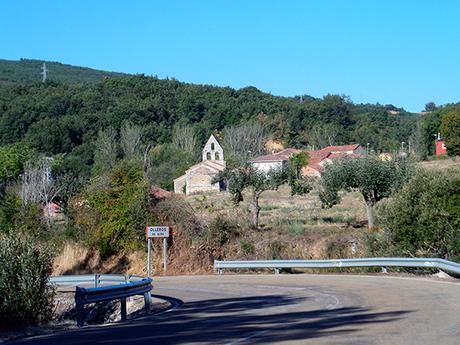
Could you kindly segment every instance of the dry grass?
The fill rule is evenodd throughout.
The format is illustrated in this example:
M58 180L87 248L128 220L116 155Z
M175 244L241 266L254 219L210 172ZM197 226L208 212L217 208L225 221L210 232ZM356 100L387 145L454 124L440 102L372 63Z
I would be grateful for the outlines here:
M273 230L285 229L288 224L301 224L305 230L310 230L314 228L320 229L324 227L328 228L332 227L339 228L352 224L357 224L366 220L365 208L359 193L344 193L342 196L342 202L330 209L323 209L316 190L305 196L291 196L289 186L281 186L278 191L266 191L261 195L260 204L261 208L260 221L260 225L261 229ZM188 196L187 200L198 214L205 219L211 219L217 214L229 214L234 216L234 219L242 220L244 218L249 218L251 211L250 203L246 200L236 207L232 204L228 193L209 193L201 195L196 195Z
M239 233L223 246L216 248L210 247L205 234L195 235L176 229L169 251L168 274L191 274L210 273L214 259L316 259L363 256L365 249L362 239L368 230L365 225L365 208L359 193L346 193L342 195L342 203L330 209L323 209L316 190L305 196L291 196L289 186L283 186L277 191L268 191L262 194L260 202L261 208L260 229L256 230L250 228L250 204L246 200L236 207L232 204L229 193L210 193L185 197L204 232L207 226L217 215L224 216L237 226ZM121 273L145 275L147 271L146 262L146 249L127 254L121 253L101 262L98 253L76 244L66 244L62 252L55 261L53 274L114 273ZM155 275L164 274L161 241L154 241L153 250L153 271Z
M460 167L460 160L457 156L457 158L449 158L436 160L420 162L419 165L424 168L430 170L442 170L447 169L453 167Z
M351 257L363 255L365 250L363 243L363 237L368 231L365 225L366 219L365 208L359 193L343 193L341 204L337 205L330 209L323 209L316 190L305 196L291 196L289 186L283 186L277 191L268 191L263 193L260 200L261 209L260 224L260 229L256 230L250 229L249 222L251 213L250 203L245 200L238 207L231 204L229 193L209 193L202 195L194 195L185 197L200 217L209 220L220 214L238 222L241 232L239 236L229 243L223 251L225 259L318 259L340 257Z
M147 271L146 262L146 255L144 251L135 251L127 254L123 253L113 256L105 260L101 260L99 253L86 247L81 244L75 243L66 243L61 252L55 259L53 265L53 275L80 274L103 273L119 273L135 275L146 275Z

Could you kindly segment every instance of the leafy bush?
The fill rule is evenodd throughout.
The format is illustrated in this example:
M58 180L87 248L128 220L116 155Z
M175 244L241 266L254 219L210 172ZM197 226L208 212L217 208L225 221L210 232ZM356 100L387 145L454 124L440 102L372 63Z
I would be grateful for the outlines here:
M3 198L0 198L0 232L7 232L11 229L12 225L17 217L18 213L18 209L20 208L20 200L18 196L12 193L6 193Z
M51 272L52 264L52 256L49 249L34 244L29 240L22 240L11 236L6 236L0 237L0 328L6 328L19 327L46 321L51 319L52 315L53 307L52 301L54 293L54 289L48 284L48 279Z
M179 230L185 234L188 238L198 237L203 234L204 226L196 215L194 210L188 203L178 196L173 196L166 199L156 202L152 210L162 223L171 223L178 227Z
M208 240L212 247L219 247L225 244L238 234L238 229L236 224L230 220L219 215L215 218L211 222L208 227Z
M255 248L253 244L243 239L241 240L240 241L240 245L242 250L245 255L250 255L255 253Z
M274 241L269 243L268 248L268 259L274 260L278 260L283 259L282 251L283 252L285 248L285 244L277 240Z
M371 240L371 246L375 249L397 254L448 258L454 260L460 260L460 168L432 172L426 171L421 171L391 199L381 205L378 212L379 220L384 232L373 236ZM376 237L378 237L379 242L385 244L377 246Z
M455 107L453 110L445 115L442 120L442 130L446 143L448 154L452 156L456 156L460 155L460 107Z
M123 160L116 165L108 176L95 179L87 188L83 196L83 200L74 202L73 219L77 228L81 228L87 235L91 245L95 245L99 250L103 259L122 250L136 248L145 235L145 225L153 222L153 216L149 209L149 192L148 185L143 176L142 167L137 162Z

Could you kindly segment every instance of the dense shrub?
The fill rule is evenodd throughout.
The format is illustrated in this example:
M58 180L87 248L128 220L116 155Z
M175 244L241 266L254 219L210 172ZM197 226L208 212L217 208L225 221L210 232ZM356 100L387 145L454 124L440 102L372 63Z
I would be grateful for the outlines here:
M217 248L223 246L238 234L238 227L235 222L220 215L212 220L208 227L208 235L207 233L208 241L211 246Z
M460 107L457 106L451 111L444 116L442 120L442 131L446 143L447 149L448 154L454 157L460 155Z
M92 246L96 247L104 258L123 250L135 249L144 238L145 234L145 225L153 222L153 216L149 209L149 191L148 184L143 175L142 166L134 161L120 161L113 169L108 176L102 176L94 179L86 189L82 196L75 198L73 203L72 218L77 229L81 229Z
M19 327L46 321L51 319L53 310L52 299L54 294L54 290L48 283L48 278L51 272L52 264L52 256L47 248L36 245L29 240L21 240L11 235L0 237L0 329L6 329L14 327Z
M12 193L6 193L3 198L0 198L0 232L6 233L11 229L12 225L17 217L19 208L21 204L18 196Z
M158 217L160 222L164 224L173 224L182 232L189 238L197 238L204 234L204 226L195 213L194 209L182 198L178 196L173 196L160 201L154 201L152 212Z
M375 235L371 245L374 249L391 254L439 257L455 260L460 260L460 169L451 169L443 171L421 171L391 199L385 202L380 206L378 214L383 233Z

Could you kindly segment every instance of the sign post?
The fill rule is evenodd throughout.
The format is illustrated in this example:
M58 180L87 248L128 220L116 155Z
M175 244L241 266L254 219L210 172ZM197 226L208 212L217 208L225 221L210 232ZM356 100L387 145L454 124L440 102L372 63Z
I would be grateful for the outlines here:
M165 238L163 238L163 248L164 264L164 272L166 272L167 264L167 239Z
M165 226L146 226L146 235L148 242L148 265L147 269L148 273L148 277L150 277L151 259L151 238L163 238L163 242L164 270L166 273L167 263L167 239L169 236L169 227Z
M151 238L148 238L148 258L147 277L150 278L151 262Z

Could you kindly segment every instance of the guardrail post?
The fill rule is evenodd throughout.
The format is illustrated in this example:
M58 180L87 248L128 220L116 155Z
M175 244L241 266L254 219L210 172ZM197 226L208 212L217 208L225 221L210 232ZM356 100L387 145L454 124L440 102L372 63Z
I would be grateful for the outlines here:
M77 305L77 325L78 327L82 327L84 325L85 317L85 309L84 305Z
M148 313L150 313L151 309L151 296L150 291L145 293L144 294L145 311Z
M121 319L122 321L126 321L127 317L127 311L126 298L122 298L120 299L121 305Z
M275 274L280 274L280 269L279 268L275 268L274 270Z
M77 326L81 328L84 324L85 318L85 305L84 297L82 296L84 293L85 289L77 286L76 288L75 295L75 302L77 314Z
M94 285L95 289L96 288L99 286L100 282L100 274L95 274Z

